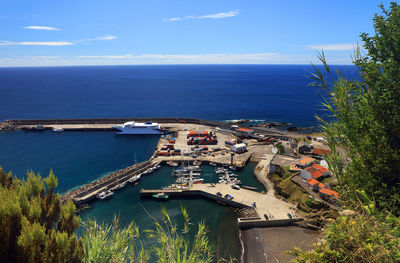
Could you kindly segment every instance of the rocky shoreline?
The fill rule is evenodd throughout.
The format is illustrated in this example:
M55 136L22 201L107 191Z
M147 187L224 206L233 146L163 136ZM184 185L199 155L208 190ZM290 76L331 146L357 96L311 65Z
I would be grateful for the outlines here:
M301 127L293 126L293 124L289 122L274 122L274 121L255 123L257 124L254 124L250 123L254 121L246 119L245 119L243 120L234 121L228 122L228 123L232 125L238 125L243 124L249 127L255 127L260 128L258 127L267 128L280 128L290 132L305 132L312 133L319 132L319 131L318 127Z
M16 130L17 126L11 121L2 121L4 122L0 122L0 132L3 131L12 131Z
M137 168L138 164L130 166L129 166L121 170L119 170L106 176L91 182L82 186L69 191L65 193L60 196L60 202L64 204L68 202L68 200L73 198L73 197L85 192L105 182L116 178L120 176L130 172ZM142 165L146 163L145 161Z

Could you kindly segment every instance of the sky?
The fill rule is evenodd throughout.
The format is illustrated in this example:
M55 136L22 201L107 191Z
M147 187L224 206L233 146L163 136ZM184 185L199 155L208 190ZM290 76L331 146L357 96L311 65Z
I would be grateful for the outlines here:
M380 12L378 4L382 2L387 8L390 1L360 0L336 0L332 1L312 0L288 0L284 1L268 0L179 0L48 0L1 0L0 17L0 67L29 66L110 65L174 64L308 64L317 62L317 52L323 49L330 64L351 64L351 56L355 46L361 44L359 34L364 33L374 33L372 19L374 14Z

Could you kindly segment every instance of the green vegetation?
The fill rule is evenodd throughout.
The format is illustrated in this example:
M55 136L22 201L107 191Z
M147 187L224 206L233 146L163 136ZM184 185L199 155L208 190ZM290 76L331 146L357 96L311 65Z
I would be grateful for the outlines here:
M284 146L280 143L276 144L275 147L279 150L279 154L284 154L285 153L285 149Z
M348 80L337 72L337 80L329 79L333 74L327 64L323 52L320 57L326 72L322 73L316 69L313 85L323 87L330 94L324 104L330 115L329 120L319 119L333 153L327 158L330 169L338 179L342 202L356 212L351 215L344 214L329 225L322 242L315 244L313 250L306 252L296 249L292 253L297 256L296 262L400 262L400 114L400 6L396 3L392 3L389 10L382 9L382 14L374 17L375 36L361 35L366 53L363 57L359 48L355 53L354 64L359 68L360 80Z
M53 193L58 181L51 170L47 178L42 178L31 171L27 173L27 180L20 180L12 176L11 172L7 174L0 167L0 262L116 262L184 262L188 263L195 262L205 263L215 261L213 247L209 242L207 229L204 222L200 222L193 242L189 242L189 217L186 209L181 208L184 224L182 229L178 228L172 221L164 208L161 210L166 223L155 221L154 229L143 230L147 242L153 242L149 249L145 249L139 227L132 223L124 228L119 227L119 221L116 217L112 226L98 224L94 221L83 222L83 237L78 239L74 233L80 224L80 219L75 215L76 209L74 205L70 200L66 205L60 205L59 196Z
M184 218L184 224L183 229L179 229L171 220L165 209L161 209L166 223L163 223L155 221L155 229L144 230L148 242L154 242L154 245L148 250L144 249L139 227L132 223L127 227L120 229L118 219L114 218L113 226L99 225L94 221L90 221L84 224L85 232L83 239L83 244L85 255L83 261L88 263L115 262L168 262L202 263L213 262L213 247L210 245L207 234L207 230L203 222L198 223L198 230L192 244L188 241L189 225L189 218L186 209L182 208L181 211Z
M70 202L65 205L61 205L57 195L53 192L57 184L57 180L51 170L48 178L42 179L39 175L35 175L32 171L28 172L26 180L19 180L13 177L11 173L6 174L1 167L0 170L0 262L80 262L83 251L81 243L74 234L74 230L79 226L79 218L75 216L75 206Z

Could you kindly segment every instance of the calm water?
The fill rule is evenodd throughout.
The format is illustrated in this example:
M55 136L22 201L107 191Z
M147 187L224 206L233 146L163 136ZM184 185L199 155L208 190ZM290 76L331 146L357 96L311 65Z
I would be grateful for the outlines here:
M312 70L310 66L259 65L197 66L142 66L27 68L0 68L0 120L18 118L79 118L102 117L161 117L166 116L193 117L216 120L246 119L291 122L299 126L310 126L317 125L313 115L320 112L321 94L316 88L306 87L311 82L307 77ZM63 192L132 164L135 158L139 161L149 159L158 141L158 136L117 136L111 132L30 133L20 132L0 132L0 164L6 171L11 170L19 177L23 177L29 168L46 176L52 168L59 180L58 191ZM152 200L140 200L138 193L140 187L147 188L163 187L171 183L170 168L164 167L157 172L141 180L140 186L128 186L116 194L109 200L91 203L91 208L81 212L82 219L93 218L110 223L114 214L119 214L123 225L133 220L143 229L151 227L153 223L149 213L157 220L161 219L160 206L164 205L175 220L182 222L179 213L181 205L187 207L193 224L205 219L211 230L211 238L217 245L219 256L238 256L239 250L235 216L233 210L202 199L175 199L162 203ZM239 175L245 185L256 186L260 192L264 189L253 178L254 165L250 164ZM205 166L203 172L207 181L217 180L211 167ZM354 76L356 68L349 66L338 67L345 75Z
M0 119L25 118L79 118L102 117L192 117L216 120L228 120L240 118L294 123L299 126L310 126L317 125L313 114L320 113L321 92L316 88L306 86L312 81L307 77L314 70L308 65L170 65L168 66L118 66L35 68L0 68ZM351 66L337 66L344 75L354 76L356 68Z

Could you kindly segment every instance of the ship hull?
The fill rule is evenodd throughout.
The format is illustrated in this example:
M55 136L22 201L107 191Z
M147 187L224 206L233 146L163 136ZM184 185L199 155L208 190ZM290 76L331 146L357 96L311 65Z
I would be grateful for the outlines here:
M119 130L120 132L116 134L120 134L141 135L157 135L162 134L162 131L158 130L159 129L154 129L150 127L146 128L124 128L120 126L115 126L112 128Z

